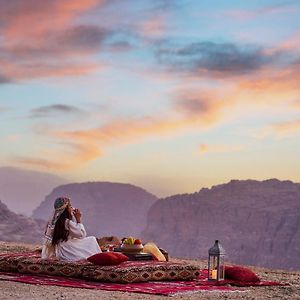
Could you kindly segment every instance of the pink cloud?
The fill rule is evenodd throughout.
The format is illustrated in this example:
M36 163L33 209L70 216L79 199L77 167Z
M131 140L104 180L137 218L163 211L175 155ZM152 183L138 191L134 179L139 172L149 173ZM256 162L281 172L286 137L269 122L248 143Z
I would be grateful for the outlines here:
M294 107L300 109L300 98L298 99L297 99L294 101L293 102Z
M6 111L10 110L10 108L5 106L0 106L0 113L6 112Z
M220 144L201 144L199 147L199 152L203 154L206 153L220 153L237 152L242 150L246 147L243 145L238 145Z
M21 136L17 134L14 134L6 136L6 140L10 142L16 142L21 139Z
M59 162L56 162L52 160L48 159L33 158L27 157L23 157L19 156L21 157L14 157L11 159L12 163L16 163L19 165L27 166L34 169L36 168L38 169L42 168L46 170L64 170L69 168L69 165L63 161Z
M39 129L38 133L44 136L48 136L55 139L64 145L62 154L61 149L46 152L43 156L50 158L47 160L39 158L40 154L36 154L34 158L17 158L18 163L30 165L33 167L38 166L47 168L72 169L80 166L103 155L104 150L115 145L123 145L129 143L136 143L151 137L159 138L165 136L176 135L194 126L199 126L205 129L213 125L216 120L212 121L209 117L203 117L211 112L205 111L202 118L198 115L180 116L171 118L171 117L160 118L148 117L136 119L128 119L111 121L104 125L99 127L86 130L75 130L71 131L57 130L49 128Z
M88 145L76 143L64 143L64 151L46 150L43 151L43 158L41 158L41 154L30 157L26 156L16 156L11 159L14 163L27 166L33 168L41 168L49 170L64 170L75 169L81 166L87 162L101 156L102 152L96 143L90 142Z
M240 80L237 85L237 90L241 93L248 93L249 96L257 95L252 101L259 102L265 102L269 103L281 101L292 101L300 96L300 88L299 84L300 76L300 63L294 63L287 66L279 68L267 68L263 69L260 73L257 73L255 77L245 78Z
M225 16L239 20L247 20L270 14L280 14L295 13L295 7L293 7L292 3L286 2L288 3L277 4L271 5L250 10L251 9L245 10L235 10L224 12Z
M151 18L147 19L139 24L139 31L144 35L148 37L157 37L161 36L166 32L167 24L167 19L166 15L158 14L157 15Z
M16 62L2 62L2 66L5 66L6 71L6 75L14 81L20 81L34 79L42 77L55 77L72 76L76 76L90 73L100 68L100 66L96 64L88 64L84 65L69 63L63 63L59 64L53 63L54 64L32 62L30 63L24 64Z
M50 31L64 28L74 20L74 18L94 7L97 5L101 5L105 1L97 0L76 0L72 1L64 0L45 0L41 1L29 0L24 1L22 0L13 0L7 1L1 0L0 4L1 8L0 17L4 25L2 27L2 34L10 40L18 39L19 40L40 36Z
M58 130L49 128L39 133L48 136L60 142L68 143L70 151L58 157L63 157L61 169L78 167L101 156L106 150L115 145L123 145L129 143L136 143L151 137L160 138L164 136L175 135L194 129L205 130L234 117L236 107L250 106L257 107L261 105L273 106L277 104L288 103L287 100L294 100L300 94L298 65L296 64L280 71L271 67L265 68L253 76L236 78L233 85L231 80L224 79L217 90L211 90L200 88L189 88L183 81L181 86L187 86L176 91L172 102L172 109L168 115L157 117L148 117L133 119L125 119L113 120L101 126L89 129L65 130ZM239 151L243 149L243 145L224 145L220 144L212 145L203 144L199 149L200 153L211 152L226 152ZM283 135L297 132L299 122L287 125L282 124L271 127L270 132L279 132ZM48 155L49 159L54 161L55 165L61 163L55 159L58 155L59 150ZM242 111L237 117L242 117L243 114L247 115L248 111ZM190 83L190 78L186 77L186 83ZM294 109L291 104L290 109Z
M300 30L295 31L290 37L283 41L278 47L280 50L289 51L295 51L300 52Z
M0 0L1 9L0 12L0 18L2 22L0 30L2 37L2 44L0 48L1 60L3 71L2 77L10 81L16 81L20 80L52 76L64 76L84 74L95 69L95 65L88 61L89 55L94 53L99 49L99 45L104 37L106 33L98 27L92 26L80 26L76 25L77 17L87 12L94 7L103 5L104 1L100 0L76 0L72 1L64 0L27 1L19 0L4 1ZM87 40L87 36L92 38Z
M267 126L260 131L257 135L258 138L263 138L267 136L274 136L278 138L282 138L294 136L300 134L300 119L298 119L294 120L275 123L268 126Z

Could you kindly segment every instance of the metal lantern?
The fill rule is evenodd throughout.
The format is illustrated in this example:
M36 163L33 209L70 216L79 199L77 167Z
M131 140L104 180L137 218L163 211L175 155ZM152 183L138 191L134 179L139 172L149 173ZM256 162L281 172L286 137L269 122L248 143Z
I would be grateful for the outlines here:
M223 247L220 244L218 240L216 240L214 246L209 249L208 252L209 256L208 261L208 280L215 280L219 281L220 280L224 280L225 274L225 258L224 260L225 255L225 251Z

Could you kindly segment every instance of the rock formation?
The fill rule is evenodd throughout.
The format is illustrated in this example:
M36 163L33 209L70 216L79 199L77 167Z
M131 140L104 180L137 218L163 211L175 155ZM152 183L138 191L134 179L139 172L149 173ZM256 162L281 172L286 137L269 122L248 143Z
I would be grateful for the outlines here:
M9 210L5 204L0 201L0 241L18 242L35 243L41 243L43 234L45 227L45 222L41 221L34 220L26 217L22 215L17 214Z
M47 220L52 212L54 200L59 196L66 196L72 198L72 206L81 209L83 222L89 235L94 235L98 237L115 235L121 238L125 236L135 236L139 237L141 232L145 228L147 213L150 207L157 199L155 196L138 187L128 184L101 182L88 182L84 183L77 183L60 186L54 189L50 195L48 195L38 208L34 211L33 216L35 218Z
M260 182L252 180L241 181L233 180L227 184L214 186L210 189L203 189L193 194L178 195L158 200L149 210L146 230L142 233L146 239L155 241L158 245L168 250L171 256L191 258L206 258L208 249L213 245L215 239L219 239L227 252L227 260L239 264L244 264L286 269L300 270L300 185L289 181L281 181L273 179Z

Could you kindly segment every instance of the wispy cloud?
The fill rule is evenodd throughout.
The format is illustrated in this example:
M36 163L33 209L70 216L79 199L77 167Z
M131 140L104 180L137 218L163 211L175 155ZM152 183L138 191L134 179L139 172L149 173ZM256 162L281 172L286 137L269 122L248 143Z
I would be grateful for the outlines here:
M53 37L58 43L58 47L65 48L70 51L72 49L77 49L83 51L94 51L98 50L101 44L109 34L108 30L97 26L91 25L78 25L80 26L75 26L67 29L59 35Z
M7 111L10 109L6 106L0 106L0 113L2 113Z
M4 75L1 75L0 73L0 84L3 84L12 83L12 80L8 77Z
M0 60L3 67L0 83L12 82L52 76L69 76L83 74L90 72L100 65L101 68L101 63L95 63L90 60L90 55L98 51L103 41L108 33L105 29L92 25L80 25L76 23L77 18L91 9L96 6L100 6L105 2L100 0L76 0L71 3L66 0L48 0L37 3L32 0L25 1L16 0L6 1L0 0L1 11L0 14L1 24L0 33L2 37L0 51Z
M160 14L162 15L157 15L148 19L147 19L139 25L140 30L139 28L140 33L142 36L151 37L160 37L164 35L166 31L167 23L166 15Z
M61 155L61 149L48 155L49 161L45 166L50 167L52 159L55 167L60 164L56 159L60 153L59 157L66 157L61 163L61 169L69 169L80 166L103 155L110 147L139 142L149 138L159 138L165 136L176 135L196 127L200 130L205 130L233 117L235 107L241 105L251 105L255 107L266 104L287 103L287 99L294 100L299 93L298 78L298 67L295 63L292 68L282 69L280 73L270 67L263 70L254 76L244 77L235 80L233 85L230 79L231 88L226 88L227 80L224 81L225 86L218 89L206 89L199 87L198 89L184 88L176 90L171 101L171 110L168 115L150 116L142 118L113 120L95 128L83 129L65 130L59 130L49 127L39 132L39 134L53 138L59 143L67 143L67 147ZM211 152L228 152L239 151L243 149L243 145L204 145L199 148L200 153ZM274 127L267 132L281 131L281 134L291 132L296 125L285 128L282 124ZM186 78L182 86L189 82L189 78ZM28 164L33 160L29 159ZM23 158L23 163L27 160Z
M4 138L11 143L13 143L18 141L22 138L21 137L19 134L11 134L13 135L9 135Z
M300 95L298 100L297 98L294 102L293 100L293 106L294 104L295 108L299 108L300 110Z
M29 80L36 79L52 77L60 77L69 76L74 77L76 76L88 74L97 70L101 69L103 66L100 67L98 64L86 63L82 64L75 62L67 62L65 61L61 63L57 62L48 62L46 61L42 62L34 60L29 61L25 62L18 61L14 62L2 62L2 66L6 69L6 73L9 74L12 83L16 83Z
M165 45L158 46L157 55L158 61L174 71L193 73L200 75L224 76L231 75L238 75L255 71L271 63L276 61L277 55L278 54L266 55L262 49L254 46L246 45L239 46L233 43L217 43L209 41L202 42L196 42L183 46Z
M187 116L174 118L166 117L149 117L134 119L128 119L111 121L104 125L96 128L81 130L62 130L47 128L39 129L39 135L48 136L55 139L59 145L60 142L65 145L63 152L59 148L57 152L54 150L50 152L47 149L47 154L48 160L39 158L40 154L36 154L35 159L23 157L18 159L18 163L27 164L28 166L33 163L32 168L39 163L41 167L51 168L51 166L58 167L62 170L75 168L82 165L103 155L105 150L115 145L122 145L130 143L135 143L153 137L157 138L172 135L176 135L194 125L201 126L203 129L211 127L214 122L208 118L196 116ZM207 113L203 111L203 116Z
M18 163L62 170L78 167L103 155L110 147L139 142L146 139L174 135L196 128L201 131L219 124L225 120L242 117L234 114L235 108L240 105L259 107L262 104L272 107L279 103L295 109L300 93L299 83L300 77L299 48L292 38L279 46L269 49L259 45L253 45L234 42L217 42L212 40L172 39L167 35L173 21L165 10L177 8L179 1L158 0L142 2L148 4L145 9L129 0L100 1L94 0L46 0L41 2L16 0L6 1L0 0L1 35L0 62L3 69L0 78L0 84L43 77L84 75L99 69L105 65L100 57L103 51L110 51L107 59L113 62L115 51L128 51L138 49L137 61L145 60L145 68L155 79L155 84L169 88L167 95L162 95L169 104L169 111L159 115L130 119L124 117L114 121L109 117L95 124L95 117L88 128L82 124L75 124L71 130L52 127L43 128L36 134L54 141L53 150L40 149L30 157L16 157ZM76 106L61 104L47 106L40 106L30 112L30 118L48 118L60 115L72 116L76 115L81 116L83 111ZM241 151L243 145L202 144L199 148L200 153ZM290 125L277 124L269 128L268 134L289 134L298 130L297 123ZM289 7L283 3L250 12L250 18L263 13L277 13ZM128 55L130 67L136 53L132 52ZM126 64L123 57L117 57L116 63ZM140 76L139 80L150 79ZM89 14L98 18L92 20ZM244 19L247 15L239 14ZM126 95L124 102L130 98Z
M67 0L45 0L41 2L37 2L33 0L21 1L23 0L12 0L8 2L4 0L0 0L0 4L1 8L0 17L2 24L1 30L5 38L12 42L17 40L26 36L26 39L40 36L50 31L60 30L69 24L73 22L75 18L95 7L102 4L105 1L97 0L75 0L71 2Z
M282 1L279 3L261 7L255 8L257 9L238 10L234 10L228 11L224 13L225 16L239 20L248 20L263 16L274 14L278 14L295 13L295 9L299 8L295 5L299 4L297 0L292 0L288 1Z
M201 144L199 147L199 151L201 154L210 153L223 153L234 152L238 152L244 149L246 147L243 145L238 145L220 144Z
M64 115L70 115L76 114L76 115L84 113L85 112L81 109L77 107L63 104L54 104L47 106L43 106L36 108L31 111L30 116L32 118L39 118L51 116Z
M3 0L0 0L1 9L0 16L2 25L0 31L2 37L0 49L0 62L3 68L0 78L0 84L31 80L36 78L84 75L102 68L107 63L101 58L101 54L111 51L130 51L139 44L142 44L163 35L167 24L167 13L157 7L162 5L167 6L166 1L157 1L137 12L135 6L131 1L76 0L71 3L67 0L46 0L41 3L31 0L24 2L17 0L12 0L8 3ZM96 23L92 20L88 20L87 16L95 11L98 12L100 21ZM105 13L106 9L110 7L108 19Z
M32 168L42 168L48 170L64 170L68 168L68 164L64 162L64 160L59 161L61 162L56 162L52 160L46 159L34 158L18 156L14 156L12 157L11 158L11 162L26 166Z
M43 155L24 156L14 156L10 158L12 162L32 168L41 168L49 170L59 170L61 171L66 170L75 169L82 166L87 162L101 156L102 152L100 148L94 143L89 143L88 145L82 144L76 144L68 143L64 142L64 151L46 150L43 151Z
M188 89L186 88L181 90L177 90L176 94L172 102L173 108L174 110L187 119L194 119L203 124L208 124L213 125L219 122L222 118L224 109L230 105L233 105L235 99L228 99L227 95L223 94L222 98L217 91L206 89Z
M264 138L268 136L274 136L278 138L283 138L288 137L295 136L300 134L300 119L298 119L294 120L275 123L265 127L256 135L259 138Z
M283 101L289 102L298 98L300 93L299 81L300 79L300 65L297 61L284 66L277 68L271 67L265 68L260 72L255 74L255 76L246 78L241 78L237 83L237 88L242 92L247 92L250 94L260 96L260 97L253 98L252 102L261 102L265 101L272 102L277 102L276 99L280 98L282 102Z
M75 56L86 53L96 52L108 33L108 31L97 26L91 25L75 25L47 32L46 36L38 37L34 38L34 43L28 36L28 42L23 42L22 44L16 43L8 43L0 48L2 56L9 60L17 59L25 61L32 59L33 60L52 58L53 60L56 55L57 57L56 61L60 58L65 57L68 55Z
M278 50L287 52L289 51L293 53L294 52L299 58L300 46L300 31L299 29L295 31L294 31L289 37L284 40L278 45L276 46L275 50L278 51Z

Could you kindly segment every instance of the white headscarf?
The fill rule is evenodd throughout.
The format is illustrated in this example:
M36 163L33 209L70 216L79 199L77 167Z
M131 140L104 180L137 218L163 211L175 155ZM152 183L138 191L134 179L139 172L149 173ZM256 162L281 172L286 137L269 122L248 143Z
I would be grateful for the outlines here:
M47 251L49 257L55 255L55 246L52 245L53 236L55 225L57 221L68 205L70 205L70 199L66 197L60 197L55 200L54 207L54 211L53 216L52 216L47 224L44 237L44 246L48 249L44 249Z

